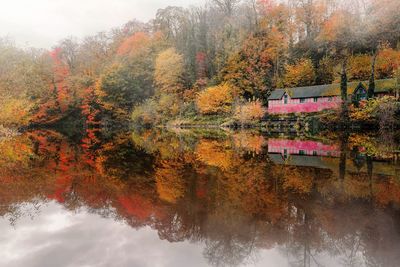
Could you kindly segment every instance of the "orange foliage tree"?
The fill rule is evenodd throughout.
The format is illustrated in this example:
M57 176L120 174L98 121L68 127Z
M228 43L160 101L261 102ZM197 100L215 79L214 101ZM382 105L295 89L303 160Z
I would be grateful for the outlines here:
M225 84L208 88L197 94L196 103L199 110L202 114L222 114L231 112L233 100L233 91L230 85L226 83Z
M395 76L396 74L396 70L397 72L400 67L400 51L389 48L386 47L379 52L377 59L376 70L376 74L378 79L391 78Z

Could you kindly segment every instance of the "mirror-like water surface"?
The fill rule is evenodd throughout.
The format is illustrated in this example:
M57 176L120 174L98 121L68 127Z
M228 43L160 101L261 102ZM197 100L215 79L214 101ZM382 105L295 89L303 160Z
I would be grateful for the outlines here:
M337 136L330 134L314 137L265 136L256 132L234 132L211 130L151 130L100 138L97 132L88 131L86 137L74 141L54 131L34 131L0 142L0 266L244 266L397 266L400 261L400 178L399 147L392 136L344 134Z

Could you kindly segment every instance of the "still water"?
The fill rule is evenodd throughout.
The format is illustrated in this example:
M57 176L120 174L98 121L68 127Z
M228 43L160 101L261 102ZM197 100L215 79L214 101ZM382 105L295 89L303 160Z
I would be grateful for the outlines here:
M191 266L400 266L400 177L399 146L392 135L340 135L326 134L312 137L266 136L256 132L233 132L218 130L181 130L152 130L103 136L94 131L88 131L85 137L68 138L58 132L46 130L28 132L14 138L0 141L0 266L60 267L67 266L141 267L148 266L186 267Z

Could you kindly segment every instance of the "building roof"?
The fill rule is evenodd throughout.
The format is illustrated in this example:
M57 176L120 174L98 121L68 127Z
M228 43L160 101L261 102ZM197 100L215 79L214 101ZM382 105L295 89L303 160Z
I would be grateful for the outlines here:
M278 100L282 99L282 98L285 93L285 89L277 89L273 91L272 92L270 96L269 96L268 100Z
M305 167L312 167L324 169L328 169L329 167L323 162L322 157L317 156L297 155L291 155L285 160L282 156L281 154L269 153L268 156L271 160L274 163L278 165L302 166Z
M336 83L336 84L321 85L291 88L277 89L272 92L268 100L281 100L285 92L292 98L306 98L319 97L338 96L341 94L340 89L340 84ZM396 79L384 79L382 80L376 80L375 93L384 93L392 91L398 86ZM362 82L352 82L348 83L348 90L347 94L350 95L360 86L363 86L365 89L368 88L368 81L364 81Z

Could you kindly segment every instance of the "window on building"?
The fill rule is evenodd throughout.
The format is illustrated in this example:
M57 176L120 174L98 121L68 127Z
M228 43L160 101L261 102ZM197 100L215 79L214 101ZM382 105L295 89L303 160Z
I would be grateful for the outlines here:
M316 97L314 97L313 101L316 102L318 102L318 98Z
M305 151L304 150L300 150L299 153L299 155L305 155Z
M305 100L305 98L301 98L300 101L300 103L305 103L306 98Z
M317 151L313 151L313 156L317 156L318 155Z
M288 96L286 93L284 96L284 104L288 104Z
M360 90L357 92L356 99L357 97L357 101L366 100L367 98L367 92L364 90Z
M332 96L331 98L330 96L328 99L329 102L332 102L333 100Z

